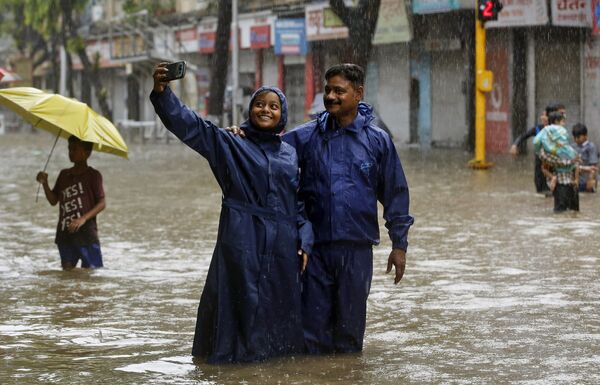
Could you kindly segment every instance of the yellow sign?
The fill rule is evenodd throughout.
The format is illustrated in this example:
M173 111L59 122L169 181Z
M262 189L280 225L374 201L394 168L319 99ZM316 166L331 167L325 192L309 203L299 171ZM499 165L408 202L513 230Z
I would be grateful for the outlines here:
M476 83L477 81L477 88L482 92L491 92L493 88L493 74L491 71L487 70L482 70L484 71L478 71L477 76Z

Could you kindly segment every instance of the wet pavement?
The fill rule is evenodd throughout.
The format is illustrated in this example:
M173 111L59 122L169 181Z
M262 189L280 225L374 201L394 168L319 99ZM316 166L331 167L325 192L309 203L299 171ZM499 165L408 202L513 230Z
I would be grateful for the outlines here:
M61 272L58 254L53 242L58 210L47 203L42 194L37 205L35 176L44 163L53 140L48 134L0 135L0 384L10 384L524 384L600 384L600 239L600 194L580 195L581 213L552 214L552 199L533 193L533 161L530 155L514 161L507 156L489 157L497 164L489 171L472 171L465 166L471 155L459 150L437 150L424 154L411 148L400 152L411 190L411 212L416 221L409 235L406 276L397 287L385 270L390 244L382 225L382 244L375 249L375 272L369 302L365 348L362 354L316 357L288 357L259 364L214 366L193 363L190 354L197 307L216 236L221 194L205 160L178 143L132 145L130 161L104 154L93 154L89 164L103 172L108 208L97 217L106 268L95 271ZM49 165L50 182L54 181L60 168L69 166L65 141L61 141Z

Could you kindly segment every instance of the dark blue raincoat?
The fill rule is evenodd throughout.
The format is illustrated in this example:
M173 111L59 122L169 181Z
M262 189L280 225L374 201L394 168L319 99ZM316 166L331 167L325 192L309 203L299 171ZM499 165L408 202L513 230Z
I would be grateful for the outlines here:
M372 108L365 103L359 103L357 117L348 127L337 128L334 120L326 111L319 115L317 119L302 125L284 135L283 139L295 147L298 155L301 172L299 199L304 202L307 216L313 225L315 236L315 246L304 277L303 299L304 331L308 352L315 353L336 351L349 352L361 350L365 328L366 306L372 275L372 246L380 242L377 207L377 201L381 202L384 208L383 216L394 248L407 249L407 233L414 220L409 214L409 195L407 182L397 153L390 136L373 124Z
M297 156L294 148L281 140L278 134L286 124L287 108L285 97L278 89L262 87L255 95L265 90L276 92L281 100L282 112L279 125L274 132L259 131L248 122L242 123L247 139L233 135L205 120L182 104L169 88L161 93L152 93L150 97L156 111L165 126L186 144L206 158L223 192L223 200L217 241L199 306L192 355L205 358L210 363L257 361L273 356L303 352L300 294L300 261L296 251L300 248L310 254L313 240L312 228L302 215L301 205L297 202L298 174Z

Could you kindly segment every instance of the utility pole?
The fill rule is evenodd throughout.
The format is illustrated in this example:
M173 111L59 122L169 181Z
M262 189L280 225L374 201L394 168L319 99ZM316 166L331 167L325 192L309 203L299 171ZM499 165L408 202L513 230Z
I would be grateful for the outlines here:
M486 127L485 115L486 109L486 98L485 94L492 91L493 87L493 73L486 69L486 32L484 26L484 21L497 20L498 14L502 8L502 4L497 0L477 0L477 14L475 20L475 72L476 77L475 88L475 158L469 161L469 166L474 169L488 169L494 165L486 161L485 141Z
M232 33L231 31L232 47L232 101L231 105L232 111L232 125L239 126L239 110L238 105L240 101L238 93L239 85L239 52L238 29L238 0L232 0L232 21L231 25Z

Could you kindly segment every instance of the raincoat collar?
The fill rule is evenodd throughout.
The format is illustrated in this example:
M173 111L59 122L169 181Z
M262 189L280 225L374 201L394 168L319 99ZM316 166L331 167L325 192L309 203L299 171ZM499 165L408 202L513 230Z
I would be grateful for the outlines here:
M277 94L281 103L281 115L279 123L274 129L267 131L256 128L251 122L249 118L241 124L240 127L246 134L261 141L270 140L281 140L279 135L285 128L287 121L287 101L285 96L282 91L275 87L267 86L263 86L256 90L253 94L249 103L248 111L251 111L251 107L256 97L263 92L273 92Z
M356 117L350 125L345 127L346 130L356 133L362 128L370 123L374 119L373 114L373 108L368 104L364 102L360 102L358 106L358 112ZM327 111L323 111L317 118L319 130L323 133L327 130L327 125L330 120L330 115ZM331 124L335 124L334 120L331 116Z

